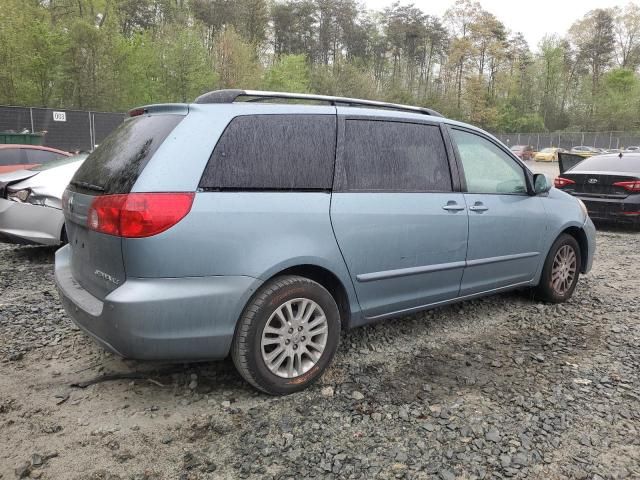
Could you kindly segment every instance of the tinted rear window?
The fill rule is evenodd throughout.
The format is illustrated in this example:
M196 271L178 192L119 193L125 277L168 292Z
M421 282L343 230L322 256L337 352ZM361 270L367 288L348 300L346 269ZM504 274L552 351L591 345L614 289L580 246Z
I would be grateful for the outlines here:
M11 165L17 165L26 163L26 159L24 153L21 149L13 148L8 149L0 149L0 165L4 166Z
M451 191L452 187L448 159L439 126L396 122L360 120L347 120L345 130L344 173L341 182L347 183L339 186L342 191L379 191L402 192Z
M95 194L101 192L107 194L129 193L141 173L155 152L172 131L185 116L172 114L170 115L148 115L136 117L127 120L111 133L87 159L75 174L71 183L76 189L89 191Z
M599 171L622 172L640 173L640 155L623 155L621 159L618 155L604 156L596 156L585 159L573 168L574 171Z
M236 117L226 128L214 150L202 177L200 187L214 189L312 190L331 189L335 154L336 128L336 118L332 115L253 115Z

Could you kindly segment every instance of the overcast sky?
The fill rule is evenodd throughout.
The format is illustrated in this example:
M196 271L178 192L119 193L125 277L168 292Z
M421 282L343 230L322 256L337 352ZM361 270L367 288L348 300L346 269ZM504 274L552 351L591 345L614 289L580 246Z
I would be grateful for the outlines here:
M574 21L580 18L589 11L598 8L606 8L616 6L625 6L630 0L537 0L533 1L511 0L478 0L484 9L494 14L511 31L521 31L532 49L536 50L539 41L546 33L556 33L563 36ZM427 14L442 16L447 9L454 4L454 0L401 0L402 5L413 3ZM394 0L360 0L367 8L379 10L392 4Z

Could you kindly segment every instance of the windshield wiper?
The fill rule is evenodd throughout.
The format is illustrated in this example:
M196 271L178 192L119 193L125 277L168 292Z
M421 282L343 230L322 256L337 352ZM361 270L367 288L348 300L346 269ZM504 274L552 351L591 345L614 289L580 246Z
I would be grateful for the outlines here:
M101 187L102 186L92 184L87 182L77 181L78 180L74 181L71 181L70 184L74 186L80 187L85 189L94 191L103 192L105 191L105 188Z

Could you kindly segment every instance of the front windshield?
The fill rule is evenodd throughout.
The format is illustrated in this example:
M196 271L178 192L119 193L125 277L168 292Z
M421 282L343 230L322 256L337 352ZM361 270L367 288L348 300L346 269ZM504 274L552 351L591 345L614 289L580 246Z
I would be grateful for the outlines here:
M552 153L556 150L553 148L545 148L540 151L543 153Z

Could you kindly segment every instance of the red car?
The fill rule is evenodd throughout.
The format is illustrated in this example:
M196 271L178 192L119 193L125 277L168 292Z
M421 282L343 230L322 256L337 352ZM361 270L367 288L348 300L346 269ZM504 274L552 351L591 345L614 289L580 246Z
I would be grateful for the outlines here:
M67 152L53 148L33 145L11 144L0 144L0 173L4 173L24 169L29 169L42 164L65 157L72 156Z

